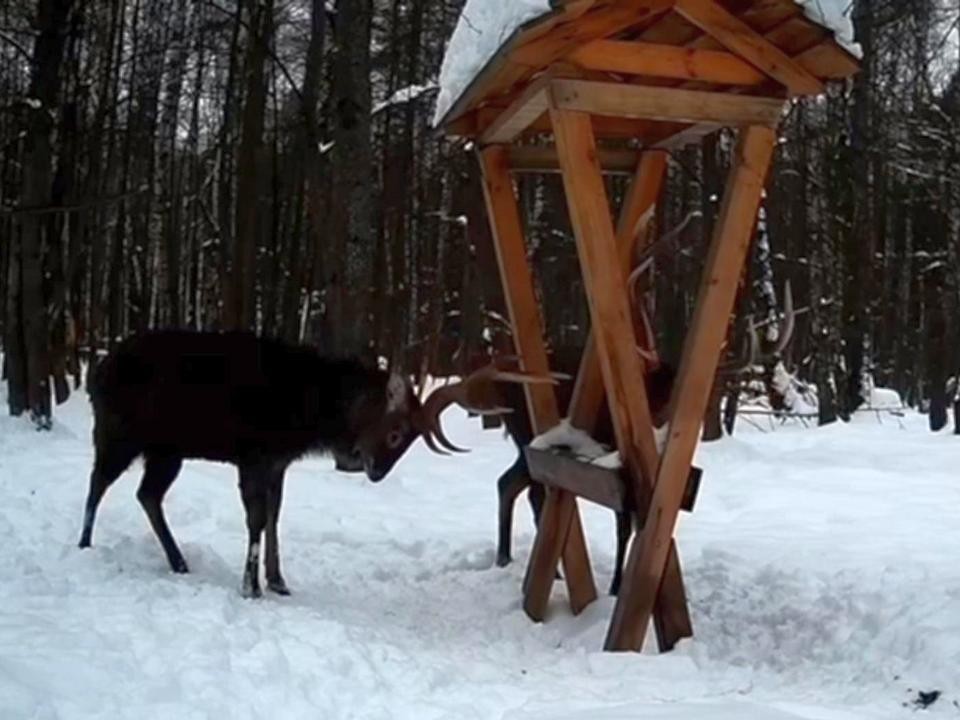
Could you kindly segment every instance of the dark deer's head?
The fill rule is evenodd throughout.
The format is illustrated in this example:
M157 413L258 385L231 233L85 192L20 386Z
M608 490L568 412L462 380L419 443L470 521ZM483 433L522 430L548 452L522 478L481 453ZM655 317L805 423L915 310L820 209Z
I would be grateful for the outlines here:
M429 449L436 453L467 452L452 443L443 432L440 420L442 412L453 403L470 412L478 414L500 414L511 411L498 403L495 383L504 382L557 384L560 375L540 375L514 370L503 370L493 363L476 371L463 380L436 389L421 404L408 378L397 373L391 374L387 382L385 403L369 404L357 410L356 424L359 430L355 447L349 452L334 452L338 469L357 471L364 470L371 481L378 482L383 478L417 438L422 437Z

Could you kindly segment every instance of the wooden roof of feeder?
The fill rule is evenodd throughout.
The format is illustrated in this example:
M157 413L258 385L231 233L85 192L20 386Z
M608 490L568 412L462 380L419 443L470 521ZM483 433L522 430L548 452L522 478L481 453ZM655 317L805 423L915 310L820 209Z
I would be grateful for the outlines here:
M792 0L553 0L549 11L517 27L459 95L441 109L438 125L449 135L490 143L509 143L524 136L551 131L547 106L590 112L598 139L634 138L647 147L679 147L723 126L778 125L786 98L822 94L828 81L848 78L859 70L859 61L850 49L850 39L838 40L833 30L811 18L814 14Z

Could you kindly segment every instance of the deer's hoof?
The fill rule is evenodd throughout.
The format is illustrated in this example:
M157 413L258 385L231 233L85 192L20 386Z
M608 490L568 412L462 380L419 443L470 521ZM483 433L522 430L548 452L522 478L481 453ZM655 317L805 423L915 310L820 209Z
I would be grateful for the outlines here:
M282 579L277 581L268 581L267 585L269 590L277 595L286 596L292 595L285 582Z

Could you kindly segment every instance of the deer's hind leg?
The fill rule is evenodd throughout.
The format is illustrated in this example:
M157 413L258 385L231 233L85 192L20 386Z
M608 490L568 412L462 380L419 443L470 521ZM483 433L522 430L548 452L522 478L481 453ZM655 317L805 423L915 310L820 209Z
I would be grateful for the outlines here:
M97 442L94 466L91 473L89 489L85 505L83 524L79 548L90 547L97 510L102 499L107 490L129 466L139 453L139 449L125 442Z
M177 573L188 573L188 567L166 521L162 506L162 499L177 476L182 466L182 459L178 456L159 453L148 453L145 457L145 471L137 493L137 497L146 514L153 529L167 557L171 569Z
M497 483L498 495L498 544L496 556L496 563L500 568L508 565L511 561L512 528L513 522L513 512L516 500L520 493L532 484L527 471L526 464L521 456L515 463L502 474Z
M285 467L273 472L269 477L265 495L266 511L265 542L265 572L268 589L280 595L289 595L290 592L282 575L280 569L278 537L278 522L282 499Z

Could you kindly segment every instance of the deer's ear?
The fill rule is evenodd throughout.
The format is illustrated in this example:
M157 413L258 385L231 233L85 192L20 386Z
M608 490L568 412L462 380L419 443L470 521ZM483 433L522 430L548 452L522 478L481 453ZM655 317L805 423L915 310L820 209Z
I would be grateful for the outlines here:
M387 412L393 412L407 409L408 404L409 390L407 380L397 372L393 372L390 376L387 385L386 393L387 397Z

